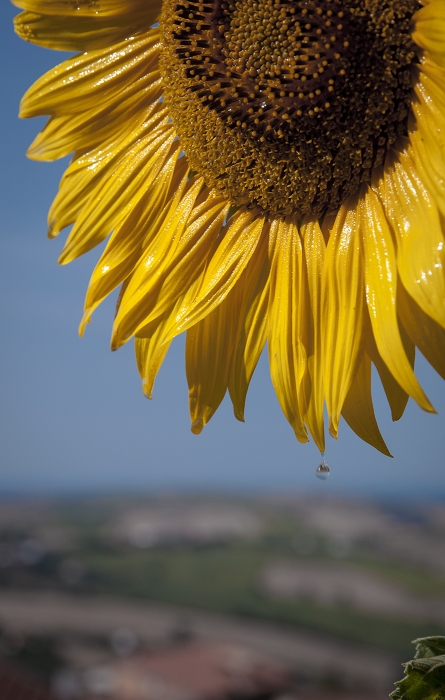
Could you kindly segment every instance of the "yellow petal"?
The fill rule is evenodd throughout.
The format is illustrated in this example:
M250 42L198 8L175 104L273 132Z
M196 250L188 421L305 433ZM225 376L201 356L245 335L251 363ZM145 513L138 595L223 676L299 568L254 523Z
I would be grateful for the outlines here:
M377 370L385 392L390 408L393 421L397 421L402 417L409 399L409 395L405 392L395 379L382 359L378 351L373 334L368 313L367 315L366 330L365 334L366 340L366 350ZM415 355L415 347L402 325L399 324L399 331L402 339L403 347L411 367L414 367Z
M417 65L417 68L420 72L420 82L426 87L427 91L430 91L432 86L430 80L434 84L433 91L435 99L438 99L442 108L445 97L445 69L437 65L437 63L427 55L423 55ZM417 92L418 85L415 82L414 86Z
M141 310L143 314L142 321L135 330L136 334L144 333L145 324L168 309L178 299L182 300L175 316L171 315L172 328L176 323L184 306L189 298L195 298L200 286L195 284L196 280L203 280L202 276L207 264L218 244L218 235L222 228L230 205L221 196L211 197L209 200L207 209L194 221L193 211L190 215L188 225L177 246L172 246L174 253L159 259L159 275L155 275L153 280L147 280L144 290L145 300L144 306Z
M326 402L330 424L329 431L333 436L337 437L340 414L357 368L363 343L364 281L356 198L350 198L340 208L327 245L323 274L321 315L323 332L322 349L323 374Z
M159 226L157 220L165 206L169 191L173 182L177 186L188 168L185 158L180 158L179 168L176 161L181 147L174 142L172 152L160 173L147 179L146 185L147 191L144 197L130 212L128 216L114 231L91 277L85 301L85 314L79 331L82 335L85 324L102 300L130 274L141 256L143 243L151 228Z
M270 264L268 254L268 238L264 231L246 269L231 294L238 293L240 298L238 315L239 319L237 333L230 371L229 383L228 387L234 410L235 417L240 421L244 421L244 411L247 392L250 381L267 339L267 314L269 298L269 282Z
M323 235L326 246L329 241L330 236L335 224L336 219L337 215L337 211L331 211L333 212L328 212L324 215L323 220L321 224L321 231Z
M368 188L365 195L360 198L361 235L363 240L366 293L367 302L372 328L379 353L396 380L408 394L414 398L421 408L427 411L435 412L420 386L405 353L398 326L396 306L397 269L394 247L386 218L380 202L372 189Z
M415 71L414 78L414 84L415 98L412 104L412 114L409 122L410 138L412 142L413 136L421 139L424 148L432 162L436 161L438 155L442 161L445 157L445 138L444 134L445 120L445 71L429 60L424 59Z
M189 390L189 406L192 432L198 434L208 422L222 402L228 386L231 358L233 350L238 322L239 296L237 292L236 285L220 304L202 320L187 331L186 342L186 371Z
M74 151L84 151L98 145L102 150L106 149L111 139L122 138L128 130L135 131L141 122L147 118L147 113L157 106L153 104L162 96L162 81L158 70L143 76L127 87L119 94L119 100L101 107L101 102L97 103L93 108L85 110L77 114L50 118L43 130L36 137L27 152L28 157L34 160L47 161L54 160L65 156Z
M424 313L399 282L397 296L397 302L398 312L402 322L408 334L413 342L444 380L445 378L445 330L432 319Z
M301 442L307 442L308 438L301 411L302 391L302 384L306 369L306 354L302 339L305 320L305 272L303 268L303 252L297 225L291 218L272 220L270 235L272 256L270 279L268 345L270 370L272 382L283 412L294 430L296 438Z
M129 12L127 6L127 13L118 15L90 16L43 14L26 11L21 13L14 18L15 31L22 39L46 48L69 51L89 51L104 48L116 43L145 29L157 21L160 10L161 2L150 2L139 8L137 12Z
M445 160L440 152L437 148L429 149L426 144L419 131L417 130L410 135L410 145L408 148L408 155L413 159L419 177L423 184L433 197L442 215L445 216Z
M192 283L199 274L204 264L205 255L202 260L199 251L207 233L211 236L219 231L224 219L220 200L209 209L201 220L189 226L203 180L195 177L188 181L186 173L173 198L153 224L143 243L143 253L132 275L120 314L116 319L113 331L112 347L115 349L124 343L133 334L144 336L146 330L158 316L164 315L179 298L183 298L188 285ZM183 258L174 252L181 248L179 244L185 232L195 234L195 240ZM178 272L181 263L189 266L191 274L186 284Z
M120 16L130 13L137 13L143 11L143 8L148 4L159 13L162 4L161 0L76 0L74 3L73 0L13 0L13 4L20 8L34 12L51 15L58 15L70 17L89 17L94 18L106 16Z
M385 169L382 201L384 202L387 218L395 232L396 242L397 267L404 286L420 307L438 323L445 327L445 243L437 206L419 178L412 160L405 154L401 153L388 160Z
M158 29L153 29L107 48L80 54L53 68L36 81L27 91L21 101L20 117L29 117L47 115L57 116L77 113L96 106L100 103L100 108L109 103L119 99L120 94L125 87L139 78L156 69L159 53L159 43L160 37Z
M422 48L428 50L438 64L445 67L445 6L442 0L436 0L430 2L413 16L414 28L412 35L413 40Z
M67 240L59 259L59 264L66 264L91 249L107 237L116 226L124 219L143 196L147 179L156 177L167 159L172 144L176 136L172 129L166 131L153 140L149 137L140 140L126 155L108 180L101 180L100 186L89 199L79 216Z
M318 220L306 218L303 222L300 230L303 241L304 255L307 273L310 307L310 322L307 330L308 338L306 342L308 377L306 408L304 414L304 420L317 446L322 453L325 451L324 420L324 393L322 355L322 348L324 337L322 329L322 307L321 303L322 275L326 250L326 245Z
M416 77L414 85L416 97L412 105L412 113L409 124L410 140L409 154L414 160L418 174L428 190L432 195L443 216L445 216L445 71L426 58L423 58L416 71Z
M77 155L67 169L61 181L59 191L51 207L48 215L49 237L54 238L65 227L73 223L90 198L94 197L100 190L104 181L112 177L119 163L140 138L146 137L147 143L165 133L167 129L168 116L165 109L160 109L155 104L145 112L142 121L137 121L133 129L120 135L116 139L82 155Z
M427 56L423 56L420 61L415 67L414 72L416 79L413 84L415 94L423 103L426 97L425 105L434 111L437 107L439 111L435 113L441 121L443 118L443 112L445 100L445 70ZM443 144L443 136L441 140Z
M196 324L216 308L227 295L239 279L243 271L247 266L260 238L266 217L255 218L255 214L241 209L230 221L223 232L218 246L209 260L198 293L191 291L185 295L183 303L172 326L168 332L168 337L173 337Z
M150 332L147 332L147 337L141 338L135 338L135 351L138 369L142 379L142 388L144 395L151 400L155 381L158 372L167 353L171 343L162 343L165 332L165 325L168 315L155 320L151 325Z
M202 239L211 238L220 230L224 217L225 203L221 198L204 214L203 219L195 222L187 232L190 217L203 184L202 178L193 178L187 185L187 191L178 191L173 200L160 230L145 250L133 274L114 325L112 347L115 349L124 343L135 333L163 313L187 286L181 275L174 283L178 289L175 297L171 292L171 276L176 277L178 265L186 259L185 266L192 264L191 274L201 266L200 246ZM185 254L178 259L174 254L185 231L186 248L179 248ZM168 294L163 293L163 286L168 290Z
M382 437L375 417L371 393L371 361L366 352L363 352L361 360L342 408L342 415L352 430L363 440L387 456L392 457Z
M416 127L420 132L428 150L437 150L445 157L445 136L443 132L445 124L445 71L429 60L424 60L418 67L415 72L414 90L416 99L412 101L412 113L415 119Z

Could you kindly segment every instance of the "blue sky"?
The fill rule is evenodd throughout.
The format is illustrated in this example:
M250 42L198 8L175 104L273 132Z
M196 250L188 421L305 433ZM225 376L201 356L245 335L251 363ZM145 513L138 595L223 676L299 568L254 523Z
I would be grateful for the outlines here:
M402 498L445 498L445 385L420 356L417 362L418 375L439 416L426 415L411 400L401 422L393 424L381 390L377 384L374 393L376 411L385 439L395 458L387 459L355 437L344 422L341 426L339 442L328 438L327 459L333 472L328 482L317 482L314 471L321 458L314 444L299 445L280 410L270 383L266 358L262 357L248 396L245 425L235 421L228 399L200 436L193 436L189 429L183 339L177 339L161 369L152 402L143 397L130 343L115 354L108 351L114 298L98 309L82 341L77 334L87 282L99 254L95 251L66 267L56 266L64 235L54 242L46 239L46 214L66 163L35 163L26 159L25 150L45 121L16 119L20 96L39 75L64 57L24 43L13 35L11 20L17 11L4 0L0 9L0 66L2 86L1 134L0 305L2 336L1 348L0 496L13 492L35 493L101 490L139 490L176 489L290 491L311 490L322 493L339 493Z

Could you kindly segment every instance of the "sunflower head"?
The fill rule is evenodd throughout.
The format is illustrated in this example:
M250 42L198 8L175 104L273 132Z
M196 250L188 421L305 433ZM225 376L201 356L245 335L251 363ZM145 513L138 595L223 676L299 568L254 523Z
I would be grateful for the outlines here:
M416 0L304 0L282 3L274 0L211 2L165 0L161 16L161 26L164 45L160 63L165 85L165 99L192 167L205 176L207 182L233 202L258 207L268 214L318 214L335 209L364 182L370 182L372 170L382 164L389 149L400 136L406 136L411 93L411 67L417 56L411 34L411 19L418 4Z
M267 342L272 381L283 410L299 441L313 439L324 452L324 412L326 404L330 433L336 438L341 415L360 437L388 455L374 415L371 394L372 366L378 371L395 421L403 414L409 395L426 411L434 411L412 371L416 346L445 378L445 279L444 275L445 163L445 4L443 0L167 0L15 0L24 10L16 19L16 31L25 39L47 47L81 52L45 75L24 95L21 116L49 115L48 124L30 147L29 156L45 161L74 153L49 214L50 237L72 225L59 262L66 263L109 238L89 283L81 332L103 298L120 285L112 339L113 350L135 336L137 362L146 396L151 397L155 377L173 338L187 330L186 361L192 431L199 433L229 391L236 418L243 420L247 389L261 352Z

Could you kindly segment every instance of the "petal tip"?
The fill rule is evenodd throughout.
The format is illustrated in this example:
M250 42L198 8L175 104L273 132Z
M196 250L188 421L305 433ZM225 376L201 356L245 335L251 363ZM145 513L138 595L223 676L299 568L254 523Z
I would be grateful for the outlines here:
M58 260L58 264L61 265L65 265L72 261L75 258L70 255L70 251L64 248L60 254Z
M143 394L147 399L152 400L153 396L152 395L153 384L149 383L148 379L144 378L142 382L142 390Z
M123 344L123 342L119 339L113 334L110 344L110 348L112 352L114 352L120 348Z
M329 433L333 438L337 440L338 438L338 425L336 428L332 423L329 427Z
M199 419L194 420L191 425L191 432L196 435L200 434L202 432L204 425L203 421L201 418L197 418Z
M237 420L241 422L245 423L244 411L243 411L239 409L234 409L234 415L236 419Z
M81 322L80 321L78 332L80 337L83 337L86 328L86 324L91 323L91 318L93 311L94 310L90 307L89 307L85 309Z

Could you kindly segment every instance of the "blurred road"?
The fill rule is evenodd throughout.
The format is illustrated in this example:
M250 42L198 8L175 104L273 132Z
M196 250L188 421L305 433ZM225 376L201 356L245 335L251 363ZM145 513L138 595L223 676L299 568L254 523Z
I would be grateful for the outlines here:
M0 625L17 633L59 635L72 633L109 636L117 628L130 628L143 643L150 645L169 641L178 630L190 632L196 639L241 644L292 666L297 672L323 674L330 672L364 682L377 692L389 692L395 679L401 675L400 660L393 655L336 640L313 632L266 622L155 603L129 601L115 598L73 596L61 593L43 591L23 592L1 591L0 596Z

